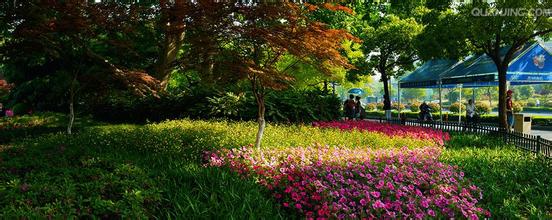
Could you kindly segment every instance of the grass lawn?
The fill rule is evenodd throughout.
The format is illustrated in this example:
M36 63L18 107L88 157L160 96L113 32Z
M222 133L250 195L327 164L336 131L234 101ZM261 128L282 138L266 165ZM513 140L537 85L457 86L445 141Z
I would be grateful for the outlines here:
M257 184L254 179L240 177L227 169L206 167L201 155L205 150L240 147L254 142L256 124L249 122L201 121L181 120L147 125L99 125L82 128L76 135L50 134L24 139L11 137L10 142L3 145L0 154L0 214L2 218L24 217L31 218L48 216L57 217L71 216L108 218L113 217L170 219L185 216L190 219L240 219L244 218L263 219L299 218L296 213L280 206L266 189ZM543 218L552 217L552 167L541 159L485 138L455 135L441 157L441 161L459 166L470 180L484 191L483 207L491 211L493 217L502 218L538 217ZM267 127L263 147L274 149L292 146L304 146L316 143L332 145L365 146L388 148L429 145L427 141L404 138L388 138L376 133L344 132L332 129L322 129L305 126L273 125Z

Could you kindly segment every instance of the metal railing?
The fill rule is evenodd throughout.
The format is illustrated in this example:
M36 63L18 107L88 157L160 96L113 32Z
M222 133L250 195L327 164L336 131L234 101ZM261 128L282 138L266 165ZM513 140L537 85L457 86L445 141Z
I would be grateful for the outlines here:
M541 138L541 136L532 135L514 131L509 132L505 129L494 123L482 123L450 122L435 121L429 122L425 122L417 120L406 120L392 119L388 120L383 118L378 118L380 123L384 123L401 124L411 126L415 126L426 127L438 130L450 132L465 132L482 135L492 135L501 138L506 143L512 144L521 149L538 154L542 154L548 158L552 158L552 141Z

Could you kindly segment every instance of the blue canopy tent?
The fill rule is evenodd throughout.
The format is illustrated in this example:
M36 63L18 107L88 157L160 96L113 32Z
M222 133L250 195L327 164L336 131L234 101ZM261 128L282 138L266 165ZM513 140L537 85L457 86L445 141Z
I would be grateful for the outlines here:
M470 56L461 61L456 62L449 60L430 60L408 75L399 80L399 90L402 88L439 88L440 106L441 104L441 88L452 88L456 87L470 88L498 86L498 74L496 66L490 57L486 55L481 55L477 56ZM535 84L552 83L552 41L548 42L538 42L527 44L519 51L514 54L514 58L508 67L507 78L509 85L520 85ZM510 47L501 48L501 54L505 54Z
M361 95L365 93L365 91L359 88L355 88L348 90L349 95L350 94Z

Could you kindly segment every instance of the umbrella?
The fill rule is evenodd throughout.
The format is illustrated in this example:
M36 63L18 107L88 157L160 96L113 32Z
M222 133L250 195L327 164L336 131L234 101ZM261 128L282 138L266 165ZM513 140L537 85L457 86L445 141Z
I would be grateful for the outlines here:
M351 89L347 92L350 94L361 95L365 93L364 90L363 90L359 88L354 88L352 89Z

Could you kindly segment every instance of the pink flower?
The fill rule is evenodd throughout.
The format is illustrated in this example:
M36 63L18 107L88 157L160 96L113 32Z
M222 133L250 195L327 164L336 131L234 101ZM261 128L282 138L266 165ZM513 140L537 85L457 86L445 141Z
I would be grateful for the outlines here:
M373 196L371 197L378 198L380 197L380 193L376 191L371 192L369 193Z
M5 111L5 115L8 117L13 117L14 115L13 110L9 109Z
M373 203L372 207L373 205L373 208L377 209L380 208L384 208L385 206L385 205L381 200L377 200Z
M361 199L360 202L361 205L364 206L368 203L366 199Z
M435 212L433 210L429 209L427 213L428 213L429 216L434 217L435 217Z

